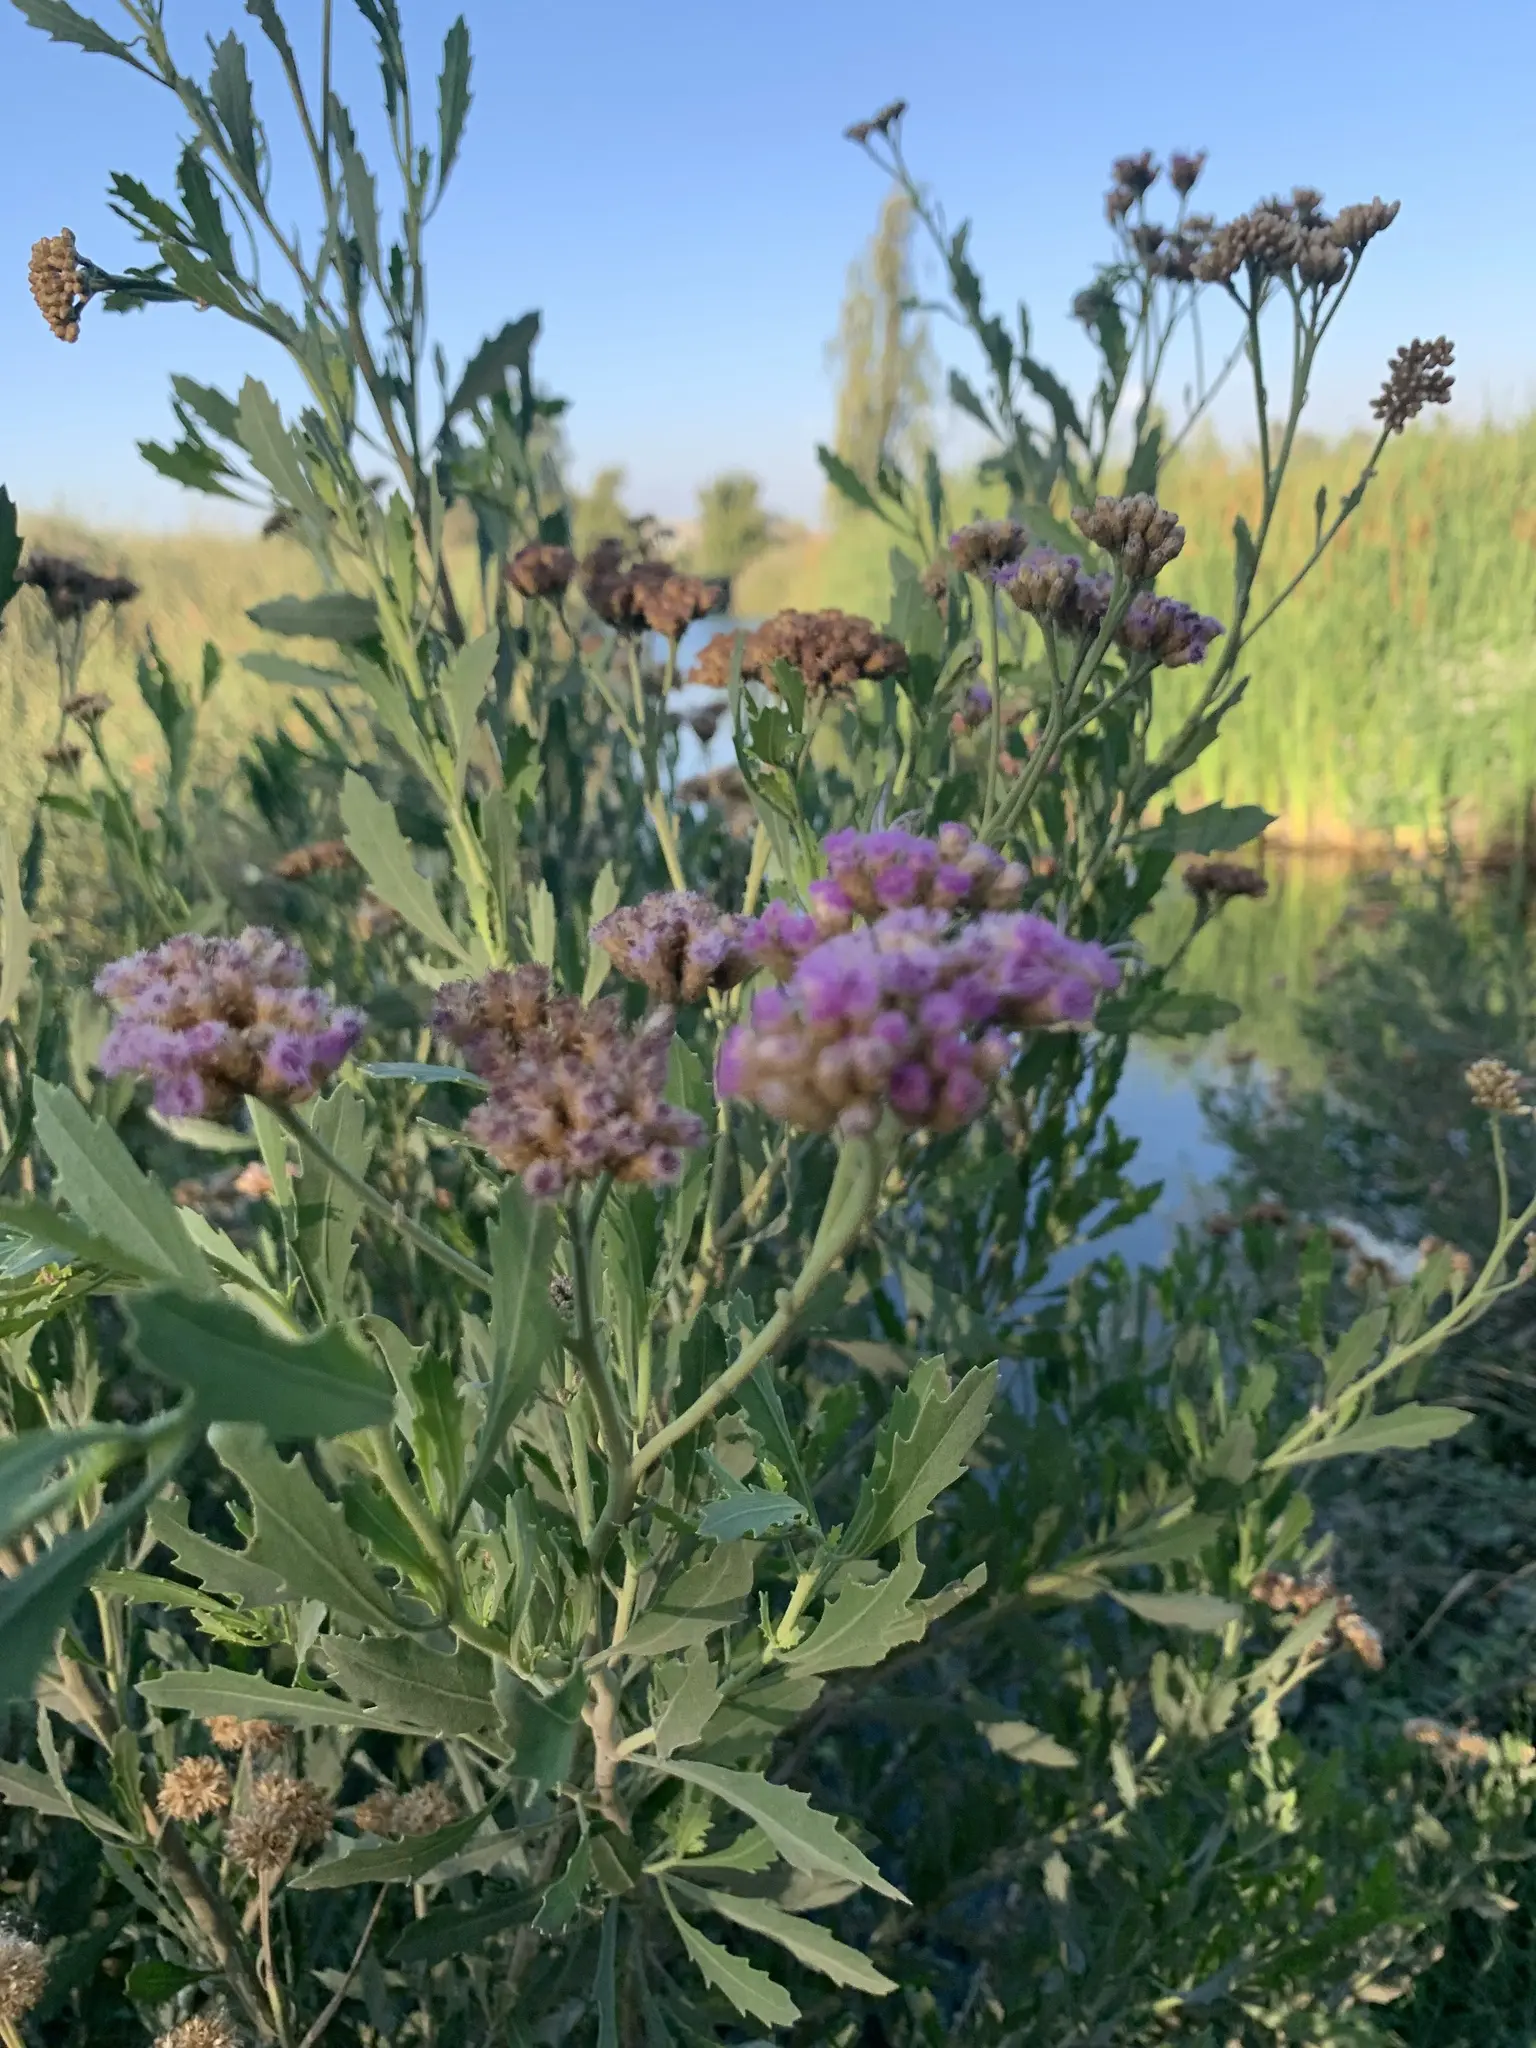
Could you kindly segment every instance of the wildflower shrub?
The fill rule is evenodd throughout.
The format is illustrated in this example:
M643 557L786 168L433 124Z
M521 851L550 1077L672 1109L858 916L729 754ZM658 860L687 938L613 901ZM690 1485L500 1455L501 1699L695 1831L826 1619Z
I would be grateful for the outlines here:
M18 0L36 24L157 81L190 129L173 203L120 176L115 205L153 260L113 274L50 244L34 282L49 323L98 343L95 304L193 298L287 352L307 395L292 421L253 377L236 396L177 387L180 440L151 459L192 486L242 492L305 544L321 589L260 605L255 673L305 693L308 733L255 748L245 783L283 858L256 879L209 875L176 816L146 824L115 782L109 717L88 721L123 878L123 949L58 1023L74 959L29 925L59 806L4 865L9 1421L1 1468L5 1692L38 1716L0 1791L23 1814L36 1911L67 1912L60 1839L94 1833L106 1875L81 1936L132 1949L125 1987L165 2043L743 2039L1161 2038L1168 2013L1220 1997L1281 2039L1320 1981L1333 2012L1409 1959L1437 1885L1484 1886L1520 1828L1530 1767L1512 1753L1443 1797L1409 1744L1391 1796L1346 1804L1339 1871L1393 1868L1400 1889L1323 1940L1294 1869L1251 1850L1309 1766L1280 1711L1336 1652L1375 1662L1375 1639L1309 1537L1313 1466L1449 1437L1466 1417L1411 1398L1414 1365L1510 1294L1535 1207L1505 1209L1475 1273L1436 1253L1394 1301L1341 1335L1170 1274L1162 1287L1168 1350L1132 1347L1108 1295L1072 1353L1036 1312L1058 1246L1147 1205L1111 1113L1131 1034L1200 1032L1227 1014L1140 953L1136 929L1179 858L1192 857L1193 932L1250 887L1226 861L1268 822L1253 806L1182 812L1166 798L1248 688L1255 589L1316 349L1388 208L1324 215L1303 195L1216 229L1184 208L1199 163L1176 160L1174 241L1146 219L1151 159L1116 166L1117 257L1091 289L1104 373L1086 414L984 308L979 279L903 165L897 108L860 127L941 241L957 305L982 344L1008 522L957 527L938 476L830 474L897 536L888 621L792 613L705 647L694 672L735 741L735 778L680 786L682 639L720 606L721 588L615 539L576 559L527 314L488 339L427 421L422 248L469 109L468 30L448 33L428 146L390 0L366 0L398 170L396 235L328 71L308 79L273 6L252 10L294 103L320 219L307 245L276 224L247 49L228 36L205 86L179 70L158 8L124 0L123 37L47 0ZM1155 493L1163 446L1148 391L1120 489L1106 467L1135 352L1160 354L1209 273L1238 301L1262 405L1259 304L1290 302L1299 374L1266 446L1265 516L1236 532L1231 604L1220 621L1152 587L1184 536ZM1146 1915L1161 1883L1144 1805L1178 1844L1227 1806L1237 1912L1210 1914L1152 1961L1102 1848L1123 1837ZM246 1150L253 1218L225 1225L166 1191L174 1148ZM144 2033L102 1972L73 1962L58 1996L103 2039ZM444 519L462 505L476 522L478 586L466 595L445 570ZM1394 417L1445 396L1435 350L1388 378ZM1151 737L1165 675L1202 678L1173 736ZM274 301L240 254L247 239L284 257L295 299ZM1189 1342L1221 1308L1228 1345L1191 1372ZM169 733L194 709L168 672L155 685ZM1432 1797L1445 1872L1413 1830ZM1322 558L1370 474L1293 574ZM1065 1934L1077 1887L1104 1911ZM16 2016L43 1995L24 1957Z

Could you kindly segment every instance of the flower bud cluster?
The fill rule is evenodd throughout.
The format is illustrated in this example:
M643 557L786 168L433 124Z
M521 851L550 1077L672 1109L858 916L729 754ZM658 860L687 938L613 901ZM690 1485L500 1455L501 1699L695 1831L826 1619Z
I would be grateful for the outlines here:
M581 564L582 591L597 617L621 633L654 632L675 643L680 640L690 625L724 609L729 587L721 581L686 575L662 561L644 559L625 564L623 542L611 538L601 540Z
M864 833L849 829L830 834L821 842L829 873L809 887L810 913L822 938L850 931L856 919L873 920L894 909L929 908L955 913L1014 908L1021 900L1029 872L976 840L967 825L947 822L932 841L897 828Z
M1114 638L1123 652L1151 654L1155 664L1169 669L1204 661L1212 643L1226 630L1218 620L1201 614L1183 601L1161 595L1138 593L1132 600Z
M168 2032L157 2037L152 2048L239 2048L239 2040L226 2014L216 2007L176 2025Z
M995 581L1017 608L1043 623L1047 621L1068 633L1083 634L1096 632L1108 611L1113 581L1107 574L1091 575L1084 572L1080 558L1040 546L1024 556L1022 560L996 572Z
M183 934L111 964L97 977L95 988L118 1012L98 1059L104 1075L136 1073L154 1081L156 1107L165 1115L218 1116L243 1095L284 1105L306 1099L340 1066L362 1035L366 1019L360 1011L335 1007L322 991L306 986L306 954L263 927L250 927L234 940Z
M1399 433L1428 405L1449 404L1454 380L1449 372L1454 359L1454 345L1444 336L1430 342L1416 339L1398 350L1392 359L1381 391L1371 404L1372 413L1389 431Z
M506 579L523 597L561 597L575 576L577 569L576 557L569 548L551 543L533 543L519 550L506 565Z
M460 1817L460 1807L450 1791L439 1782L429 1781L402 1794L389 1787L381 1788L362 1801L353 1809L353 1818L360 1829L379 1836L412 1837L429 1834L451 1824Z
M18 582L38 590L45 599L54 618L62 623L76 621L101 604L115 609L139 596L139 586L126 576L103 576L77 560L40 551L31 554L18 573Z
M903 674L908 663L902 643L878 631L870 621L835 609L808 614L791 609L777 613L741 640L741 677L775 688L774 665L781 660L800 673L808 690L816 693L851 687L856 681ZM736 634L720 634L702 649L690 676L694 683L721 690L729 685L736 652Z
M1467 1069L1464 1077L1474 1106L1494 1114L1525 1117L1532 1113L1522 1094L1522 1077L1503 1061L1492 1057L1484 1057L1472 1063Z
M723 992L741 983L753 970L753 960L742 941L742 920L721 913L708 898L695 892L672 891L649 895L637 905L620 907L593 925L590 939L607 952L620 974L645 986L657 1001L668 1005L700 1003L710 991Z
M496 970L475 981L446 984L439 992L435 1024L441 1035L462 1049L470 1067L490 1083L490 1094L466 1119L466 1130L505 1170L519 1174L533 1200L558 1200L572 1184L610 1174L620 1182L673 1182L681 1172L683 1150L702 1143L705 1128L699 1118L664 1101L674 1020L670 1008L653 1009L635 1032L626 1031L618 1003L605 1000L589 1005L553 993L543 967L527 966L512 971Z
M1258 870L1242 864L1218 860L1200 860L1189 863L1183 871L1184 885L1203 908L1212 900L1219 903L1239 897L1261 898L1268 894L1268 881Z
M1201 281L1227 284L1243 269L1252 285L1293 273L1299 282L1328 290L1348 274L1350 256L1357 258L1368 242L1391 225L1400 207L1377 199L1345 207L1332 219L1322 211L1322 195L1311 188L1297 187L1289 200L1274 197L1210 232L1206 249L1194 265L1194 275Z
M249 1808L229 1822L225 1830L225 1845L230 1858L255 1875L272 1875L284 1869L298 1852L320 1845L330 1831L333 1819L332 1803L317 1784L282 1773L274 1773L258 1779L251 1790Z
M80 318L90 297L81 271L74 232L64 228L57 236L40 238L31 248L28 279L30 292L55 337L71 344L78 339Z
M949 554L962 572L968 574L989 574L1019 561L1030 546L1030 536L1024 527L1010 520L988 520L974 522L950 534L947 545Z
M1153 577L1182 551L1186 533L1173 512L1159 506L1151 495L1140 493L1122 498L1099 496L1092 508L1075 507L1071 515L1074 524L1085 538L1119 561L1128 577L1136 581Z

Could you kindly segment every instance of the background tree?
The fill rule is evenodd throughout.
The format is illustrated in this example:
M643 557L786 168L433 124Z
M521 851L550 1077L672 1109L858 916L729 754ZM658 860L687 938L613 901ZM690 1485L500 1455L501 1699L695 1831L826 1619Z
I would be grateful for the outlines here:
M872 484L882 456L906 463L915 445L926 440L935 366L927 322L909 310L917 291L911 246L915 220L909 197L897 187L884 199L876 231L861 256L850 266L837 336L829 346L828 360L838 379L834 447L861 479Z
M761 501L761 488L757 478L746 472L728 470L703 484L698 493L698 569L702 574L734 579L748 564L762 554L773 540L773 521Z

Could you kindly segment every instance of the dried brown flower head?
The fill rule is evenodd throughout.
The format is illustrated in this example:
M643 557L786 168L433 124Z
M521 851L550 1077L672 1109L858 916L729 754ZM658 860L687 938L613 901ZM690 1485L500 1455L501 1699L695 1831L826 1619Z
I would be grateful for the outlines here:
M575 1307L575 1291L572 1279L563 1273L554 1273L549 1282L549 1299L556 1311L563 1316L569 1316Z
M1115 159L1111 167L1111 176L1116 186L1125 188L1138 198L1144 195L1156 181L1160 171L1151 150L1144 150L1133 156L1128 155Z
M1283 275L1293 268L1302 249L1302 232L1294 220L1265 206L1238 216L1213 231L1206 249L1193 265L1195 277L1204 282L1229 284L1239 270L1246 268L1252 282Z
M1024 527L1010 520L988 520L974 522L950 534L947 545L949 554L962 573L979 575L997 571L1019 561L1030 547L1030 536ZM935 565L935 570L942 571L943 562Z
M679 802L686 804L700 803L720 811L727 828L734 836L744 837L754 828L756 816L745 779L733 763L687 779L677 786L676 795Z
M195 1822L228 1808L231 1796L231 1784L227 1769L218 1759L206 1757L188 1757L180 1761L165 1774L157 1798L158 1811L169 1818Z
M78 769L84 757L84 749L76 742L64 741L42 749L42 758L47 765L71 774Z
M112 700L106 694L98 692L83 692L72 695L64 700L61 709L65 716L88 728L95 725L111 707Z
M1392 224L1400 210L1400 201L1386 203L1377 197L1368 202L1354 204L1341 208L1328 229L1334 240L1343 248L1357 253L1371 240Z
M811 613L785 609L743 638L741 649L741 676L775 688L774 664L781 660L800 672L810 692L847 688L862 678L873 679L904 673L908 661L901 643L879 632L868 620L833 609ZM689 680L715 689L727 687L735 657L737 634L719 634L701 650Z
M675 643L680 640L690 625L723 611L728 598L728 585L721 581L666 570L663 565L640 564L631 573L633 581L633 604L650 630Z
M1085 538L1119 560L1129 577L1138 580L1154 577L1182 551L1186 535L1174 512L1160 506L1150 494L1140 493L1127 497L1098 496L1092 508L1076 507L1071 514L1073 523Z
M287 1731L279 1724L262 1719L244 1720L232 1715L217 1715L205 1719L204 1724L215 1746L228 1753L247 1751L258 1756L275 1754L283 1749Z
M263 1199L271 1196L274 1190L273 1180L266 1166L258 1161L251 1161L241 1168L232 1185L235 1191L245 1199Z
M1343 1641L1372 1671L1384 1668L1385 1656L1378 1631L1360 1615L1350 1596L1339 1591L1326 1573L1299 1578L1284 1572L1260 1571L1249 1584L1250 1597L1276 1612L1291 1612L1301 1619L1329 1600L1337 1602L1333 1626L1313 1649L1313 1655L1322 1655L1331 1640Z
M227 2015L222 2010L214 2008L181 2023L156 2039L152 2048L239 2048L239 2039Z
M740 938L741 919L721 913L707 897L695 892L672 891L650 895L636 905L621 906L592 926L591 940L605 950L621 974L644 985L656 1001L669 1004L701 1002L710 991L723 992L745 980L753 970L753 960Z
M318 873L343 871L357 864L345 840L333 839L306 844L290 851L273 863L269 872L273 878L292 881L306 880Z
M506 580L524 596L546 598L563 594L576 574L577 562L574 553L567 547L549 543L535 543L524 547L512 557L506 568Z
M13 2025L21 2020L38 2002L46 1988L47 1966L42 1948L12 1928L0 1928L0 2018Z
M1182 874L1185 886L1203 906L1213 899L1218 903L1240 897L1261 898L1268 893L1268 881L1258 870L1242 864L1218 860L1200 860L1189 863Z
M861 144L866 142L872 134L887 136L893 126L899 122L907 110L906 100L897 99L885 105L870 119L854 123L844 131L845 137Z
M368 1795L353 1808L353 1819L358 1829L380 1836L387 1836L396 1832L396 1816L400 1803L400 1794L392 1788L383 1787Z
M1191 154L1173 152L1170 157L1168 168L1169 181L1181 197L1187 196L1197 182L1207 160L1208 152L1202 150Z
M37 589L44 597L54 618L62 622L77 620L101 604L115 608L138 597L140 587L128 577L102 575L75 559L34 551L18 573L18 582Z
M66 228L56 236L40 238L31 248L28 277L30 291L52 332L61 340L72 343L78 339L80 318L91 295L85 284L74 233Z
M1523 1096L1523 1077L1500 1059L1485 1057L1474 1062L1465 1072L1465 1080L1475 1107L1499 1115L1528 1116L1532 1113Z
M461 1808L449 1789L438 1781L429 1781L406 1792L398 1798L394 1812L392 1832L406 1837L426 1835L450 1825L461 1817Z
M276 1772L255 1781L248 1810L230 1820L224 1834L228 1856L254 1874L271 1874L283 1870L298 1852L319 1845L330 1831L333 1817L332 1803L317 1784Z
M1449 404L1454 380L1449 372L1454 359L1454 345L1444 335L1431 342L1416 339L1398 350L1392 359L1381 391L1371 403L1372 412L1388 431L1398 433L1428 405Z

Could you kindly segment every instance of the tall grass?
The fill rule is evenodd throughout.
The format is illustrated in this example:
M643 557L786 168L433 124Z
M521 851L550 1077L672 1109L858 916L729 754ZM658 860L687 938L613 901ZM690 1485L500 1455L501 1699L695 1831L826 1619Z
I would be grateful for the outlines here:
M1450 803L1462 844L1498 838L1525 814L1536 786L1536 421L1505 427L1415 429L1390 447L1378 478L1328 554L1252 647L1250 694L1199 768L1190 797L1259 801L1281 816L1286 837L1313 845L1387 834L1410 840L1438 837ZM869 515L851 515L832 530L762 558L740 581L736 602L743 613L828 604L884 615L890 533ZM1174 464L1160 491L1186 525L1190 541L1162 585L1219 617L1230 612L1230 532L1237 515L1253 519L1260 492L1255 464L1208 444ZM1272 536L1259 609L1307 557L1319 488L1335 500L1359 472L1363 442L1300 447ZM1164 676L1162 722L1176 723L1199 684L1198 669ZM955 498L962 510L987 494L961 488Z

